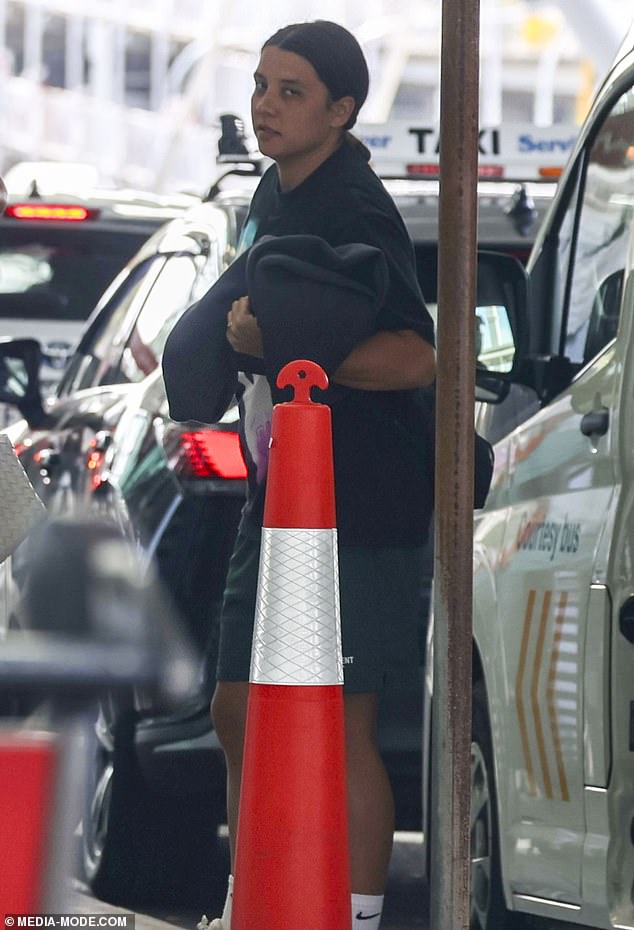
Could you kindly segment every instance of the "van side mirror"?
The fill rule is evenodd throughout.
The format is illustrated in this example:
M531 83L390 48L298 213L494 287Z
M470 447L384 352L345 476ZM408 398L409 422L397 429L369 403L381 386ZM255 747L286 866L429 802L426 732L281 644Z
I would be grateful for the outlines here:
M508 393L509 385L514 379L526 350L526 330L528 295L528 279L523 265L515 258L507 254L478 250L476 321L476 400L492 403L500 402Z

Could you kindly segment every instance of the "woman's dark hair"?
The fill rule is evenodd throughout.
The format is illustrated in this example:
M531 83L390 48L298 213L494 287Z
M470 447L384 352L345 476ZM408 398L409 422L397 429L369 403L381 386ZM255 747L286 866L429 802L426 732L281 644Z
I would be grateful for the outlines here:
M356 121L358 113L367 97L369 85L369 72L363 52L356 38L345 28L333 22L322 20L293 24L281 28L264 43L263 48L274 47L300 55L312 65L320 79L325 85L334 101L350 95L355 101L355 107L344 129L349 130Z

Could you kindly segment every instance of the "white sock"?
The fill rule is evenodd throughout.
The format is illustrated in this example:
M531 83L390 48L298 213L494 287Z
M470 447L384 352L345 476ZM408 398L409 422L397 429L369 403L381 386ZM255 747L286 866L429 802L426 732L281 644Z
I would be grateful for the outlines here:
M224 908L221 917L223 930L231 930L231 919L232 903L234 878L232 874L229 874L228 881L227 893Z
M352 930L379 930L383 906L384 895L365 895L352 893L351 897L352 915Z
M351 894L352 930L379 930L384 898L384 895L369 895ZM234 877L230 874L228 878L227 896L221 918L224 930L231 930L231 915Z

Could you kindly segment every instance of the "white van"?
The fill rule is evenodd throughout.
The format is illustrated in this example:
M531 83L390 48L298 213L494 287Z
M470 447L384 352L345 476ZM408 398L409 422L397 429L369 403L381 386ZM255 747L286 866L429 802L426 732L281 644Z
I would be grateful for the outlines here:
M516 422L496 445L495 474L486 507L475 518L474 559L472 780L472 928L499 930L518 926L518 912L594 927L634 927L634 25L594 102L535 243L526 271L512 277L500 266L498 284L508 284L510 317L526 323L526 340L518 338L512 380L524 387L534 402L516 410Z

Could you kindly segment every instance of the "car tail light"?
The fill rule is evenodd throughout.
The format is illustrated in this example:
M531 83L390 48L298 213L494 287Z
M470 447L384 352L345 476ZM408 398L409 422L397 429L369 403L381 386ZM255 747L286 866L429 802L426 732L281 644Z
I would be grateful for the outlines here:
M89 475L89 482L92 491L97 491L103 483L103 470L105 462L105 453L103 449L99 447L96 439L92 439L89 445L85 460L85 464Z
M440 178L440 165L437 163L412 163L406 165L406 171L409 176L419 177ZM504 166L495 164L480 164L478 167L478 177L482 179L493 178L503 178L505 174Z
M406 171L408 175L438 178L440 173L439 163L431 163L427 164L423 163L406 164Z
M563 170L561 166L543 166L538 169L538 173L540 178L557 180L562 174Z
M106 484L106 479L104 475L106 468L106 454L112 440L112 433L108 430L99 430L90 441L85 459L85 463L88 473L90 486L92 491L96 491Z
M482 179L493 178L503 178L505 175L505 170L504 166L496 164L478 164L478 177Z
M86 466L90 476L90 485L92 490L95 491L103 484L103 478L102 473L104 462L104 452L95 449L89 451L86 457Z
M247 469L242 455L238 433L218 430L205 429L183 433L180 438L181 448L184 454L186 472L194 478L246 479Z
M25 203L6 206L4 216L20 220L27 220L75 222L81 222L93 219L97 216L98 212L79 205L49 204L29 204Z

